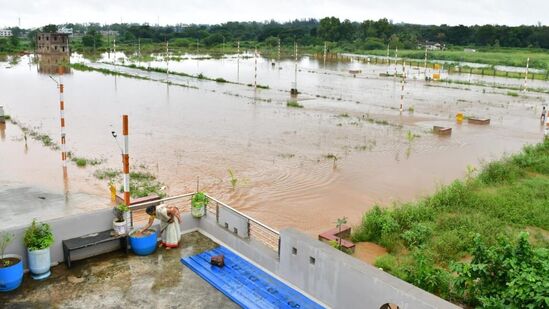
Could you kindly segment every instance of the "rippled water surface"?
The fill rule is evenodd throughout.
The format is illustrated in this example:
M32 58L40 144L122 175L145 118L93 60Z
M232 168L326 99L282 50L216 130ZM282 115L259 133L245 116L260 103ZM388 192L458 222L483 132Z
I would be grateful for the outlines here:
M304 108L288 108L285 103L290 99L289 90L295 80L294 63L291 59L273 63L270 59L258 58L257 83L271 88L257 90L245 85L254 83L254 59L231 56L221 59L186 59L168 62L170 71L223 79L241 84L224 83L112 65L112 55L94 64L76 55L71 61L85 61L88 65L145 77L152 80L142 80L74 69L64 76L68 150L79 156L106 160L102 165L82 168L69 164L67 177L63 177L59 153L29 139L25 147L24 135L19 127L9 122L0 127L0 190L5 193L27 188L65 197L65 203L51 211L57 216L70 213L75 207L87 210L108 205L107 183L92 176L96 168L121 167L119 150L110 131L120 131L122 114L128 114L130 121L130 158L133 168L144 166L166 184L169 195L195 190L197 176L202 189L246 213L276 228L293 227L314 234L333 227L336 218L347 216L352 224L358 223L362 214L376 203L387 205L394 201L412 200L433 192L440 185L464 176L468 165L479 166L482 160L491 160L519 150L525 144L541 141L542 133L538 119L542 104L549 102L547 94L528 92L515 97L507 95L507 89L440 83L429 84L410 75L402 93L400 79L379 77L388 66L353 62L324 62L303 56L298 64L297 87L301 93L297 98ZM47 73L38 73L38 65L27 56L17 61L0 62L0 104L18 122L58 139L59 133L58 89ZM14 202L0 202L0 209L11 209L13 218L24 221L32 212L33 204L31 200L22 202L28 211L23 215ZM456 112L492 119L489 126L454 123ZM429 132L433 125L449 126L454 129L451 137L439 137ZM158 61L133 63L140 66L166 68L166 62ZM229 168L238 180L235 189L230 185ZM355 78L349 72L349 68L362 70ZM397 110L403 93L404 113ZM536 81L538 87L548 87L547 83Z

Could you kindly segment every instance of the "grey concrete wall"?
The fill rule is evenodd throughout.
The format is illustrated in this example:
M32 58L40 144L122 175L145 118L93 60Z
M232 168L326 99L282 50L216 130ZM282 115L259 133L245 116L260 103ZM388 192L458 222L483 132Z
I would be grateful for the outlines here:
M249 238L245 239L238 236L217 223L215 216L209 215L199 218L199 231L217 242L227 246L237 253L257 264L261 267L275 274L278 272L278 256L276 252L257 241Z
M248 224L248 219L229 209L225 207L220 207L218 215L219 224L223 227L234 233L236 231L239 236L246 239L249 235Z
M409 308L458 308L458 307L434 295L424 291L363 262L293 229L286 229L281 232L280 262L278 275L299 288L330 306L334 308L378 308L386 303L394 303L402 309ZM314 258L314 265L310 259Z
M215 216L207 215L198 220L187 213L182 216L181 229L183 233L198 230L215 241L228 247L257 265L321 302L333 308L377 308L386 303L394 303L402 309L409 308L456 308L456 306L365 263L343 253L294 229L286 229L281 232L281 241L280 256L274 251L256 240L241 237L217 223ZM111 209L103 209L92 213L75 215L49 221L56 239L51 249L52 262L63 262L63 257L61 240L80 236L95 232L111 229L113 216ZM22 242L25 226L7 230L17 235L15 240L5 251L22 256L26 266L26 250ZM98 250L109 251L117 249L118 243L113 242L102 247L93 249L95 254Z
M112 229L113 213L111 209L102 209L90 213L73 215L46 221L51 226L55 241L50 249L52 265L63 262L63 258L62 241L68 239L106 230ZM15 239L6 249L6 253L16 254L22 257L25 267L27 267L27 256L26 249L23 243L25 229L29 226L18 227L2 230L0 232L9 232L15 234ZM71 260L78 260L93 255L109 252L120 248L119 242L114 241L92 247L79 250L71 253ZM182 217L181 229L183 233L194 231L198 229L199 220L192 217L189 213L184 213ZM154 230L160 228L156 222L153 226Z
M51 254L51 259L53 264L63 261L62 240L82 236L87 234L106 230L112 228L113 214L111 209L104 209L89 213L73 215L61 218L45 221L51 226L55 241L50 250ZM7 247L6 252L19 255L23 257L25 267L27 267L27 258L26 249L23 243L25 229L29 226L24 226L7 230L15 235L14 241ZM111 244L107 244L102 248L96 248L94 249L105 251L113 250L119 245L116 241ZM5 231L0 231L0 233Z

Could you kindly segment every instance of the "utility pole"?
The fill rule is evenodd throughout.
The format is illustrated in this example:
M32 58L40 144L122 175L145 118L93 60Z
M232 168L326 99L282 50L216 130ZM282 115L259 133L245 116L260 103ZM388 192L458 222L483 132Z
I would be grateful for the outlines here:
M240 41L237 41L237 80L239 83L239 69L240 53Z
M279 36L278 39L278 63L280 67L281 51L281 40Z
M327 51L327 43L325 40L324 44L324 48L323 61L324 67L326 63Z
M401 114L403 111L403 102L404 94L405 76L406 76L405 69L405 61L403 61L402 71L401 82L401 89L400 104L400 108L399 109Z
M255 47L254 52L254 90L257 90L257 47Z
M523 92L526 92L527 90L528 73L529 67L529 58L528 56L527 61L525 73L525 78L523 88Z
M297 70L298 64L298 47L297 42L294 42L295 64L294 62L294 84L293 91L296 96L298 94L297 85L297 74L298 68Z

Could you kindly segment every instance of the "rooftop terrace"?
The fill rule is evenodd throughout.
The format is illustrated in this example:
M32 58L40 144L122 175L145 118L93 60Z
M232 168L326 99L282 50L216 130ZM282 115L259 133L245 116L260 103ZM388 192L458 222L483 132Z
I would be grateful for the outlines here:
M167 308L174 307L197 308L229 308L238 306L181 263L180 258L197 254L222 245L262 270L320 305L332 308L362 308L366 303L368 308L379 308L388 303L395 304L402 308L455 308L456 306L335 249L294 229L275 230L208 195L209 203L202 218L195 218L188 212L192 193L166 198L160 201L178 207L182 212L182 240L180 248L170 250L158 249L155 254L143 257L119 252L112 252L76 262L69 270L63 264L52 268L52 277L44 281L34 281L26 274L22 287L13 292L0 294L0 301L8 307L106 307L120 307ZM91 213L79 214L46 221L51 225L56 240L51 249L52 262L56 264L63 261L61 241L106 230L112 228L113 214L111 209L101 209ZM21 243L26 225L2 230L16 234L17 241L8 246L6 252L21 255L26 266L26 250ZM144 222L143 210L159 200L130 206L132 226L141 226ZM110 252L120 247L118 242L111 242L98 249L86 248L77 256L71 256L72 261L103 252Z
M5 308L38 307L65 307L76 308L89 307L92 303L94 308L115 308L119 307L142 308L160 308L173 307L198 308L240 308L236 304L189 269L180 263L180 258L200 253L218 246L215 242L198 232L183 234L180 248L172 250L157 250L154 254L142 257L131 254L127 255L120 251L116 251L77 262L68 270L63 264L52 268L52 276L44 281L35 281L27 274L21 287L13 292L0 294L0 302Z

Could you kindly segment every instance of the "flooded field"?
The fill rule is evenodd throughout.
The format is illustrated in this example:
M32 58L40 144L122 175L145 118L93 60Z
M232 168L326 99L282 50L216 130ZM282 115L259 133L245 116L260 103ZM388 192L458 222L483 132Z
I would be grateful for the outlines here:
M58 90L48 74L38 73L38 64L29 57L0 62L0 104L19 125L8 121L0 130L0 196L12 196L0 201L0 210L7 211L14 220L8 223L14 225L29 221L31 217L57 216L109 206L107 181L94 178L95 170L121 167L120 151L110 132L121 131L121 114L128 114L130 121L130 161L133 169L149 170L165 184L168 195L195 191L198 176L201 189L274 228L295 227L312 235L333 227L337 218L347 216L352 224L358 223L363 213L377 203L389 206L393 201L413 200L432 192L440 185L464 176L468 165L479 166L483 160L491 160L518 150L525 144L539 142L544 135L538 119L543 104L549 103L549 94L528 91L511 97L506 89L447 83L429 83L409 77L404 87L404 111L400 114L401 79L379 77L388 67L357 62L324 62L303 56L298 63L297 83L299 108L288 107L289 91L295 78L294 62L289 60L273 63L270 59L258 58L257 84L270 87L265 89L246 86L254 83L254 59L229 56L222 59L183 59L168 62L169 71L216 78L238 83L224 83L185 76L112 65L115 57L103 57L99 62L91 63L76 54L71 61L81 61L90 66L147 78L137 79L74 69L64 76L67 137L68 150L78 156L102 160L101 165L81 167L71 163L65 178L61 166L60 153L24 136L21 125L59 139L59 115ZM459 111L465 115L492 119L489 126L455 123L454 117ZM486 83L521 85L521 80L474 76ZM444 138L431 133L433 125L453 127L452 135ZM166 69L166 62L160 60L149 62L133 62L137 66ZM120 53L115 63L127 65L132 63ZM532 87L547 88L549 84L535 80ZM15 200L12 192L30 198ZM57 206L46 206L50 195ZM349 69L362 71L355 76L349 74Z

